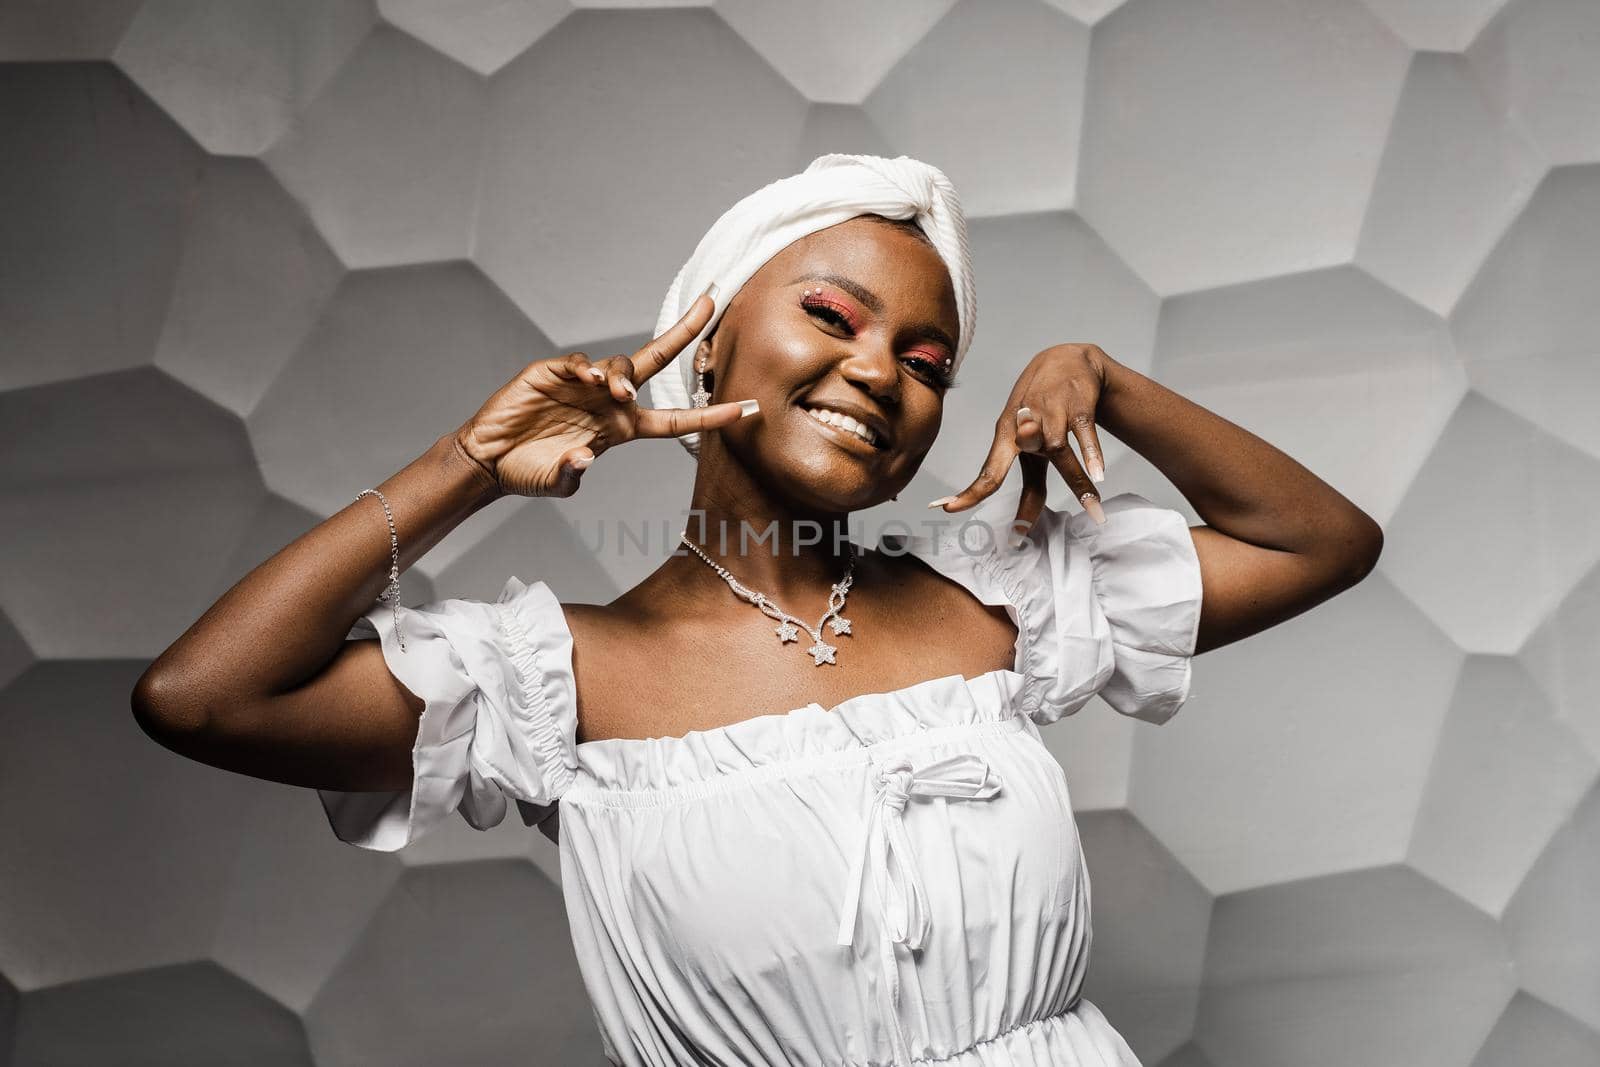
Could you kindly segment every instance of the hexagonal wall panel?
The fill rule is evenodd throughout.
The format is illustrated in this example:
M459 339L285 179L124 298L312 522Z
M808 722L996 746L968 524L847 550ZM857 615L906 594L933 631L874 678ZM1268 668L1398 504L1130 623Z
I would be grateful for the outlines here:
M721 20L705 10L585 11L573 14L497 75L490 87L487 158L482 180L473 255L488 274L559 346L653 327L665 290L705 229L737 198L790 172L786 151L804 124L807 102Z
M36 652L45 656L154 656L181 634L219 593L215 583L237 540L246 537L264 493L243 423L151 367L0 393L0 491L5 492L6 551L0 554L0 603Z
M201 155L174 122L119 73L104 65L37 64L0 65L0 159L0 201L13 206L0 217L0 338L4 338L4 359L0 361L0 387L14 389L136 366L152 359L179 257L185 203L199 173Z
M865 110L890 138L896 150L940 166L955 185L970 218L1018 212L1059 210L1073 206L1090 32L1076 22L1030 0L964 0L892 70L864 103ZM992 116L1001 110L1009 114L1006 124L993 123Z
M259 155L293 124L301 109L342 65L373 22L366 0L278 0L272 4L251 0L147 0L113 52L113 59L209 152L230 155Z
M481 79L399 31L382 26L368 36L264 158L309 213L343 262L352 267L375 267L463 257L471 251L486 95Z
M1090 59L1078 206L1085 216L1157 291L1166 295L1347 262L1356 245L1364 209L1404 78L1409 53L1375 16L1353 0L1300 3L1256 0L1132 0L1097 25Z
M1344 266L1170 298L1162 307L1155 363L1159 375L1173 387L1223 415L1251 426L1343 492L1382 523L1391 517L1465 391L1467 380L1444 322L1357 270Z

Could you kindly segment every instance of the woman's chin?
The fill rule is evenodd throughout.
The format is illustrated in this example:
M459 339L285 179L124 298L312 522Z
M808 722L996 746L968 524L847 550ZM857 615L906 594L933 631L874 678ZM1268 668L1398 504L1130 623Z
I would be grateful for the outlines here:
M781 485L785 496L810 509L840 512L863 510L890 499L898 489L884 472L865 469L858 463L842 462L834 456L812 454L802 457L796 457L781 470L773 472L777 484Z
M902 476L900 457L892 450L871 451L864 443L858 449L853 442L837 440L835 429L795 425L795 432L780 434L762 433L740 444L752 451L744 457L761 478L779 489L780 494L802 508L818 511L841 512L863 510L888 500L910 479Z

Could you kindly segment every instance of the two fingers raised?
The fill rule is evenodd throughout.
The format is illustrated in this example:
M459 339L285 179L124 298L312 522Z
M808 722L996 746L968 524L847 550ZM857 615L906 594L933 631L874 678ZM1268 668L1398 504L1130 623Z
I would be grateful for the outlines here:
M624 405L636 405L639 386L671 364L705 327L715 309L715 285L692 303L686 314L664 333L652 339L631 356L615 356L594 365L579 353L560 362L572 361L563 377L605 385L613 400ZM756 401L731 401L700 408L634 408L631 436L641 438L673 437L726 426L757 410Z

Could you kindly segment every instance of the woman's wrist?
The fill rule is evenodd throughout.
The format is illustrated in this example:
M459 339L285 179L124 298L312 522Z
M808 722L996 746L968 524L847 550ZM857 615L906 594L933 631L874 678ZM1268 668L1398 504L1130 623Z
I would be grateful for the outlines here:
M1139 382L1144 376L1108 356L1101 356L1102 382L1101 391L1097 404L1095 418L1096 425L1104 428L1121 439L1122 417L1125 399L1130 391L1137 388Z
M454 431L438 439L434 446L444 467L449 471L458 491L469 500L475 510L490 503L504 495L497 478L486 468L468 453L461 442L459 431Z

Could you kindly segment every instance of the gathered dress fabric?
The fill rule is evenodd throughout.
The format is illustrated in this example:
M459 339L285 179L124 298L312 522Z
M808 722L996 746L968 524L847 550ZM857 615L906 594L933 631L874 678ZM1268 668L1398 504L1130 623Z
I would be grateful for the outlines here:
M557 839L571 940L609 1062L621 1065L724 1065L1138 1067L1138 1058L1098 1008L1082 995L1092 942L1090 884L1064 772L1038 731L1098 695L1119 714L1163 724L1188 698L1201 601L1200 567L1185 516L1128 492L1103 500L1107 523L1046 508L1019 549L1007 544L1010 512L994 498L934 533L885 540L885 550L906 550L987 605L1002 606L1018 629L1014 665L969 679L957 673L823 707L816 703L675 737L578 742L572 634L549 586L510 578L496 603L453 598L399 611L402 652L391 606L381 603L355 624L350 638L377 638L394 677L423 700L410 792L318 792L337 837L361 848L396 851L456 813L480 831L499 824L514 801L524 822Z

